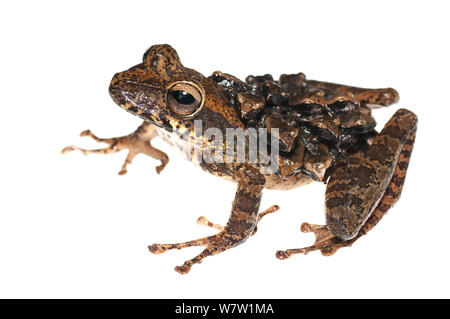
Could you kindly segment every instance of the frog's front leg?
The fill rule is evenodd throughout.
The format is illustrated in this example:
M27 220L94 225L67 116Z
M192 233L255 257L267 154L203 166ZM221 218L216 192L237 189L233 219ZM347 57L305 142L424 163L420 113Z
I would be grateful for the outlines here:
M122 175L127 173L127 165L131 163L134 158L137 154L142 153L161 161L161 165L156 167L156 172L159 174L169 161L168 155L151 145L151 140L157 136L156 128L152 123L144 122L132 133L126 136L111 138L99 138L93 134L90 130L86 130L81 133L80 136L88 136L99 142L107 143L110 146L100 149L87 150L74 146L65 147L62 151L63 154L74 150L80 151L84 154L90 154L94 153L107 154L115 153L124 149L128 149L129 151L124 163L119 173L117 174Z
M175 267L175 270L181 274L185 274L189 272L192 265L201 263L204 258L217 254L242 243L252 235L258 221L258 213L262 192L265 182L264 176L255 169L245 165L233 165L233 169L237 180L237 190L228 223L218 234L211 236L187 242L174 244L154 244L149 246L149 250L155 254L163 253L171 249L180 249L195 246L206 246L206 248L196 257L185 262L183 265Z
M258 214L258 219L252 234L253 236L256 232L258 227L258 225L262 218L268 214L274 213L275 212L279 210L279 206L277 205L273 205L268 208L262 211ZM222 225L213 223L204 216L200 216L197 220L197 224L207 226L215 229L220 231L224 230L225 227Z
M323 255L332 255L340 248L350 245L373 228L399 198L405 180L407 168L413 147L417 125L417 117L411 112L404 109L399 109L385 126L378 136L374 138L371 145L367 151L353 154L348 157L348 165L339 166L331 176L327 186L326 195L326 226L303 224L301 228L302 232L314 232L317 241L312 246L299 249L291 249L284 251L278 251L276 255L279 259L285 259L294 254L305 253L315 250L321 250Z

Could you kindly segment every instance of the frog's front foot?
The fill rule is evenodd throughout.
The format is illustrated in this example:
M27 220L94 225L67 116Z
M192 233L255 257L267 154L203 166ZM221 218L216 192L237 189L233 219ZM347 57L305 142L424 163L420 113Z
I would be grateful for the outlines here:
M89 130L81 132L80 136L88 136L94 139L95 141L110 144L106 148L88 150L75 146L71 146L65 147L62 151L63 154L73 150L80 151L85 155L94 153L103 154L109 154L118 152L125 149L128 149L128 154L121 169L118 174L123 175L127 173L127 165L131 163L135 156L140 153L144 154L161 161L161 165L156 167L156 172L159 174L167 164L169 160L167 154L155 148L151 144L151 140L157 136L155 127L151 123L144 122L136 131L128 135L114 138L100 138L95 135Z
M279 206L277 205L273 205L258 214L258 215L256 224L252 234L253 236L257 231L257 229L258 225L262 218L268 214L273 213L279 210ZM220 231L224 231L224 226L220 225L221 224L216 224L207 219L205 216L200 216L197 220L197 224L210 227L216 229Z

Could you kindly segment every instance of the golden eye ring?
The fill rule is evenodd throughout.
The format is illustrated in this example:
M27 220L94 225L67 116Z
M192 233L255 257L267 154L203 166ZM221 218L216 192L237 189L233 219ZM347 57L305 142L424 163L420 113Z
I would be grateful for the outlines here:
M204 93L202 89L196 84L188 81L178 81L170 84L167 89L165 96L166 102L171 112L175 115L181 118L189 118L193 116L199 112L202 108L204 104Z

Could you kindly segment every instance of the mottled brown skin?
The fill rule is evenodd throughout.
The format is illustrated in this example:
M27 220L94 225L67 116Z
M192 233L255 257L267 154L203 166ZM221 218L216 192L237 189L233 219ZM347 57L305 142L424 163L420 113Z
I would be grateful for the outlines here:
M79 150L86 154L93 153L109 154L126 148L130 151L119 175L127 173L126 167L139 152L162 161L156 169L159 174L168 162L168 156L151 145L150 141L158 135L174 146L182 134L188 134L190 143L194 141L194 120L203 120L203 132L208 128L218 128L225 134L226 128L255 128L280 129L276 136L280 144L279 169L274 173L263 173L263 163L238 162L236 158L227 163L209 163L194 157L193 162L207 172L237 182L237 189L228 223L223 227L200 217L197 222L214 228L220 231L215 235L178 244L154 244L148 247L152 253L159 254L171 249L179 249L195 246L204 246L202 253L174 269L183 274L188 273L193 264L201 263L205 258L241 244L256 232L256 226L263 216L279 209L275 205L258 214L263 189L290 189L316 181L326 182L326 226L302 224L302 232L315 232L316 240L313 246L277 252L277 258L284 259L293 254L319 250L325 255L330 255L340 248L351 244L370 230L399 198L405 178L417 126L417 117L409 110L399 109L379 134L374 130L376 122L371 115L372 106L386 106L398 101L398 93L393 89L365 89L330 83L307 80L303 73L282 75L277 82L269 75L247 77L245 82L225 73L216 72L208 78L182 65L176 51L168 45L155 45L145 52L142 63L114 76L110 85L110 93L114 101L129 112L144 119L144 123L133 133L127 136L107 139L100 139L87 130L81 134L109 144L107 148L96 150L85 150L71 145L62 151ZM200 148L211 147L212 141L203 137Z
M395 203L399 198L403 187L410 158L413 147L417 125L417 117L408 110L400 109L394 115L375 139L367 152L354 153L349 161L350 165L346 165L336 168L335 173L331 175L326 192L326 208L327 226L313 225L305 223L301 226L302 232L314 232L316 236L316 242L310 247L280 251L276 254L279 259L285 259L294 254L301 253L305 254L314 250L321 250L322 254L328 256L333 254L340 248L348 246L371 230ZM360 171L366 167L373 172L361 176Z

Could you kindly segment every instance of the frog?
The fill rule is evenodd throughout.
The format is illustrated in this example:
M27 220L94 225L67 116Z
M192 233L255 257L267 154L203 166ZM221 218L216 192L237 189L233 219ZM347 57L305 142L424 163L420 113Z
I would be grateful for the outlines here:
M225 226L216 224L202 216L197 219L198 224L215 228L217 234L180 243L154 244L147 247L154 254L197 246L204 247L200 254L174 268L179 274L187 274L195 264L200 264L204 259L240 245L256 233L262 217L280 210L278 204L260 211L263 189L290 190L315 182L325 183L325 225L301 223L300 231L315 234L315 241L311 246L276 251L276 258L283 260L295 255L319 251L326 256L332 255L339 249L349 246L371 230L398 200L402 191L414 143L418 120L414 113L404 108L398 109L380 132L376 131L376 123L371 110L395 104L399 99L399 93L393 88L370 89L307 79L303 73L282 74L277 81L269 74L247 77L244 81L232 75L218 71L208 77L183 65L176 50L167 44L152 45L144 54L141 63L114 75L110 83L109 92L114 102L128 112L142 119L143 123L132 134L110 138L99 138L87 129L79 135L91 137L98 142L106 143L107 147L96 149L84 149L74 145L63 148L62 152L79 151L85 154L110 154L125 150L129 151L118 175L124 175L137 154L143 154L160 161L155 173L160 174L169 161L168 155L152 145L152 139L160 137L171 145L183 149L193 146L187 153L209 148L223 152L233 146L205 134L208 128L225 134L231 129L246 132L251 129L266 130L270 140L259 139L274 151L275 169L267 170L267 158L250 161L248 155L238 159L231 151L226 161L206 161L202 155L188 158L197 166L206 172L233 182L237 185L229 219ZM249 152L248 139L243 139L244 151ZM195 131L196 121L203 123L199 133Z

